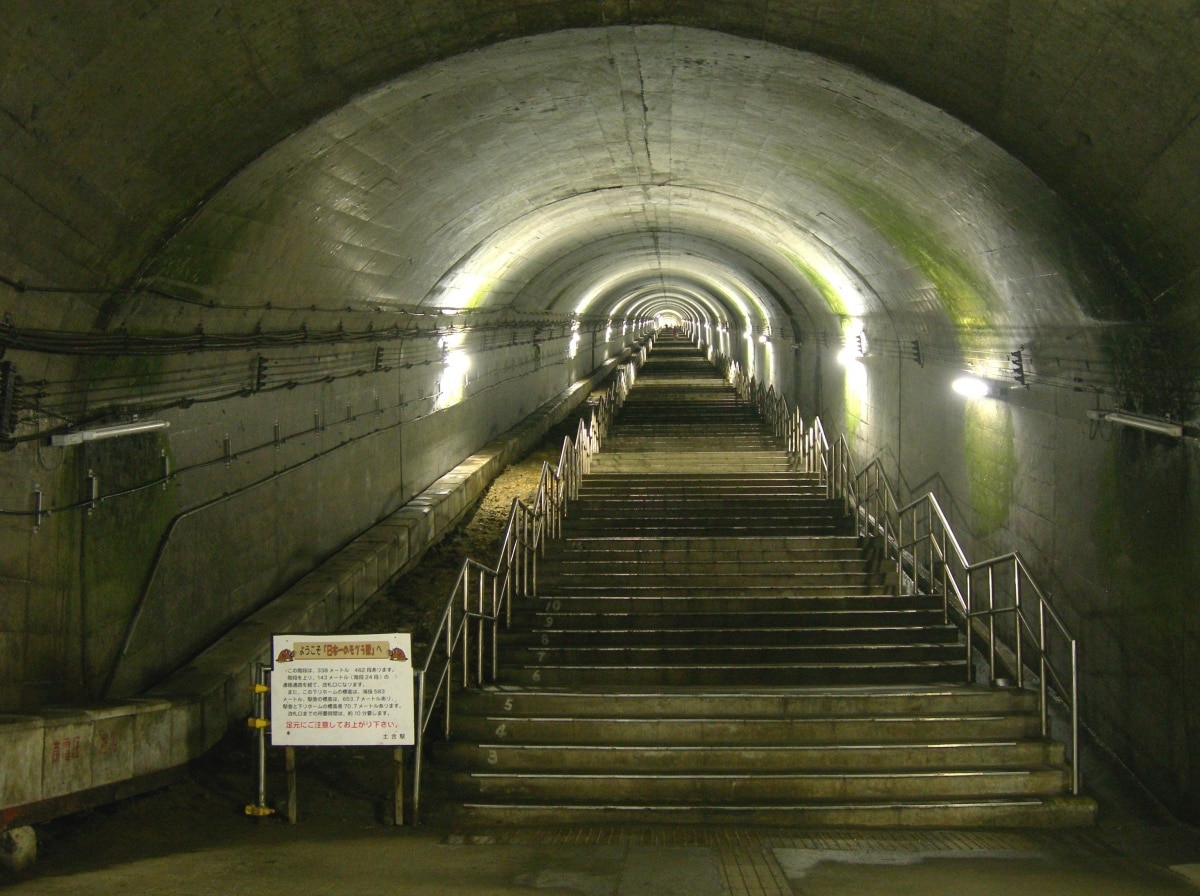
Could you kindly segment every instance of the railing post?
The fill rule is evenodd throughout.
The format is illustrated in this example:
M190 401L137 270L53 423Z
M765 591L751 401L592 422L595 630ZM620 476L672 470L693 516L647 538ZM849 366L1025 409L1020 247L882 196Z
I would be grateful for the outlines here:
M995 627L995 602L994 579L994 567L988 566L988 624L989 646L989 659L991 680L994 684L998 676L995 662L996 650Z
M462 573L463 590L462 623L462 687L467 688L469 684L469 658L470 654L469 645L470 629L468 618L470 607L470 570L465 564ZM449 655L453 656L453 634L454 628L451 624L447 629L447 650ZM447 685L447 698L450 693L449 679ZM447 722L447 736L449 736L449 723Z
M972 583L973 579L968 570L965 576L965 627L966 667L967 683L971 684L974 678L972 669L973 657L973 627L972 608L973 602Z
M499 593L497 589L498 585L497 578L493 576L492 589L492 632L490 681L495 681L498 676L498 643L500 631L500 615L498 603ZM510 563L509 573L506 578L505 589L511 589L513 580ZM511 607L511 592L509 592L506 604Z
M1072 760L1072 795L1079 795L1081 786L1081 773L1079 765L1079 734L1077 642L1073 637L1070 642L1071 678L1071 738Z
M477 676L475 685L483 684L484 679L484 662L486 621L484 615L484 583L485 575L482 568L478 571L477 588L477 601L478 617L477 621L476 668Z
M1039 626L1039 653L1040 657L1039 672L1039 698L1041 735L1044 739L1049 736L1047 683L1048 663L1046 652L1045 621L1045 602L1040 600L1038 604Z
M424 742L425 708L425 676L423 671L415 670L415 677L417 710L416 715L416 726L414 750L413 793L413 823L419 825L421 771L422 772L422 757Z
M949 566L946 539L946 533L943 528L940 546L941 564L942 564L941 573L941 583L944 599L943 603L944 615L944 623L948 624L949 620ZM931 567L931 577L934 571Z
M1019 565L1014 558L1012 565L1014 581L1014 646L1016 665L1016 684L1018 688L1023 687L1024 676L1023 671L1022 646L1022 612L1021 589L1021 573Z

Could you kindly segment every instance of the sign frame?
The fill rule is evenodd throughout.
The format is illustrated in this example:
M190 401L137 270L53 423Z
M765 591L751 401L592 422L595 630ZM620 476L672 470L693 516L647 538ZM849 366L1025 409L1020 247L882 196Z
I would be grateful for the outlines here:
M379 634L280 634L272 636L271 713L271 745L286 747L335 746L410 746L416 744L414 684L411 633L394 632Z

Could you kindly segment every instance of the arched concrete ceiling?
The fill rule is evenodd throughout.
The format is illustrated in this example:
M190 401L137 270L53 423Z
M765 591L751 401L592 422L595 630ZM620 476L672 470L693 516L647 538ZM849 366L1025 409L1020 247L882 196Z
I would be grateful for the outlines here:
M1070 246L1071 223L1044 185L979 134L916 99L825 59L711 32L650 27L568 31L505 43L430 66L360 98L282 143L230 181L144 272L143 283L210 301L343 309L347 302L452 309L500 306L606 315L621 295L613 280L694 281L700 269L726 318L759 329L797 329L795 321L931 312L955 327L1079 324L1084 275L1045 255ZM135 326L158 315L145 300L114 321Z
M11 229L0 237L0 264L11 281L72 288L62 301L13 300L12 314L21 325L78 328L86 322L177 328L256 325L267 302L277 309L498 304L562 310L595 287L570 278L615 239L653 239L644 263L680 278L696 251L776 324L803 330L828 313L932 316L952 326L1074 327L1090 317L1178 319L1195 304L1186 279L1197 265L1195 191L1177 188L1200 154L1193 112L1200 65L1189 52L1199 17L1176 4L908 3L591 3L393 4L256 3L252 13L214 3L12 6L2 15L9 43L3 204ZM1166 297L1150 308L1097 267L1088 237L1036 178L957 118L976 126L1034 169L1115 242L1148 295ZM247 311L232 317L142 294L101 307L105 286L149 284ZM789 46L847 61L901 89ZM668 22L711 29L588 27ZM716 291L730 319L737 317L728 294Z

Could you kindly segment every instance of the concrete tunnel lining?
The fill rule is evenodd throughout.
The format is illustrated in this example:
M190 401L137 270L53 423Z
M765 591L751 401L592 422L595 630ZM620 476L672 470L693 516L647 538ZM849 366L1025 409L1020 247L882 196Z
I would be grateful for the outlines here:
M40 265L44 277L70 283L118 279L137 268L139 287L156 286L213 304L213 308L164 300L145 290L110 302L99 320L111 328L244 332L286 328L315 317L354 329L390 309L455 310L467 322L490 307L554 314L556 327L585 298L598 328L622 306L655 307L653 287L687 296L709 326L730 328L734 351L745 351L744 329L781 339L770 365L754 372L798 395L802 406L843 416L863 458L887 451L889 436L924 431L927 442L957 445L955 410L913 408L912 390L924 388L903 375L909 340L921 339L935 369L919 371L931 394L951 368L972 367L1004 377L1011 348L1029 343L1045 354L1048 392L1011 400L1018 423L985 423L1011 439L1030 432L1016 494L989 481L1014 475L1016 460L986 458L982 471L962 471L932 448L896 449L898 471L914 465L913 483L944 474L956 495L976 487L1022 506L1029 518L997 529L977 523L980 544L997 549L1034 540L1047 520L1070 520L1079 508L1060 495L1075 474L1046 470L1067 462L1032 460L1069 418L1081 430L1087 401L1069 393L1072 368L1109 363L1102 351L1109 321L1142 314L1141 297L1069 206L1003 150L945 113L860 72L816 56L713 32L666 26L555 32L493 45L435 63L363 95L273 147L239 173L209 170L209 185L229 178L158 252L149 249L187 199L176 186L165 190L161 209L135 217L142 257L96 250L90 263ZM821 356L855 318L878 346L876 393L865 401L830 385L839 374ZM94 297L71 296L12 306L17 325L87 329ZM1084 209L1113 206L1111 172L1083 185L1058 157L1043 169L1078 187ZM194 426L173 436L175 451L201 453L222 423L193 414ZM1012 108L1001 103L985 124L1032 160L1043 156L1011 131ZM960 92L966 98L946 108L979 120L978 102L959 82L941 88L924 81L923 95ZM250 158L274 142L262 135L276 120L224 156ZM1176 756L1144 765L1151 778L1176 776L1187 758ZM598 290L607 257L615 248L627 269ZM1090 587L1071 576L1057 584L1083 606ZM1130 755L1154 752L1155 733L1118 751ZM902 65L902 54L869 67L887 75ZM14 477L11 506L28 491L24 474ZM85 139L74 148L82 165L95 144ZM961 511L968 524L985 516L970 505ZM229 405L219 412L245 421L248 412ZM1106 734L1122 730L1110 708ZM20 364L54 364L14 353ZM1031 112L1031 133L1048 122ZM425 480L444 459L429 457ZM29 281L39 268L14 268ZM900 84L924 78L911 68Z

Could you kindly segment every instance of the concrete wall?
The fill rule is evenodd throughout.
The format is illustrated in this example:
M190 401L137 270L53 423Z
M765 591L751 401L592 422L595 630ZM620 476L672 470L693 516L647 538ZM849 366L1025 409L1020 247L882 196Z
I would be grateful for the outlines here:
M468 456L622 349L620 337L587 353L568 358L569 336L513 328L467 337L462 346L472 359L459 400L446 404L443 355L432 335L404 346L413 365L278 391L267 391L161 412L172 428L151 434L64 448L26 446L5 457L5 505L28 506L35 484L45 491L45 508L78 504L94 474L101 502L50 514L35 533L31 516L0 518L6 533L0 557L9 577L0 591L4 605L0 678L0 712L65 700L136 694L179 666L358 535L395 511ZM164 456L172 474L163 483Z
M142 696L60 709L41 708L24 714L0 714L0 830L34 823L133 794L157 785L181 766L204 753L250 713L257 662L270 663L270 637L280 632L332 632L355 613L393 576L417 562L424 550L449 530L504 467L532 448L548 429L566 417L617 364L614 358L589 377L577 381L437 480L401 508L363 532L265 606L240 621L228 633Z
M1195 443L1098 423L1087 418L1097 399L1084 392L1010 383L997 396L969 400L951 391L951 381L962 371L896 356L864 358L860 383L826 355L822 365L824 421L846 435L861 465L880 457L905 501L933 491L951 521L969 559L975 562L1018 549L1080 644L1082 717L1085 725L1173 810L1192 818L1200 801L1194 734L1200 724L1200 704L1193 698L1200 685L1200 592L1193 586L1200 581L1200 494L1194 474L1200 459ZM807 391L800 404L818 403Z

